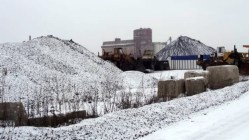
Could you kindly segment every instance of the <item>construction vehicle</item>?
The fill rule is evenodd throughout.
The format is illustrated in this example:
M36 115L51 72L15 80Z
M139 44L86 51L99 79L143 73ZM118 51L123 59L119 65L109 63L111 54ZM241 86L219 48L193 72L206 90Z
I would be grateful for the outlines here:
M210 66L225 65L234 65L238 66L239 70L239 73L242 75L249 75L249 58L248 53L242 53L237 51L236 46L234 46L234 50L230 52L223 52L225 53L221 56L217 56L217 53L213 54L213 55L206 59L204 59L203 55L200 56L197 61L196 64L202 67L203 70L207 70L205 69Z
M111 54L108 52L103 52L103 55L101 56L100 57L105 60L107 60L113 63L119 68L124 71L131 70L136 70L147 73L155 70L169 70L169 65L168 61L158 61L154 55L152 50L144 50L144 52L142 56L138 58L136 58L131 54L126 54L124 53L122 48L113 48L113 54Z

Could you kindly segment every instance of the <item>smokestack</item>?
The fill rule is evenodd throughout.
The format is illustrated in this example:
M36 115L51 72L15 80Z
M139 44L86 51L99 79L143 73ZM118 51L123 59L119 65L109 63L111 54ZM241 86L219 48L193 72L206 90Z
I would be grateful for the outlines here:
M29 35L29 42L31 39L31 35Z

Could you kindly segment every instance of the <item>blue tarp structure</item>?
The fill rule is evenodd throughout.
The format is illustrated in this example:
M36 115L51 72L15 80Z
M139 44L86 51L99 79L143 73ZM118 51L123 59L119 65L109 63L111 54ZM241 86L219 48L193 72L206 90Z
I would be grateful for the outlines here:
M190 55L186 56L171 56L171 60L197 60L198 59L198 55ZM205 60L209 60L210 56L211 55L203 55L203 59Z

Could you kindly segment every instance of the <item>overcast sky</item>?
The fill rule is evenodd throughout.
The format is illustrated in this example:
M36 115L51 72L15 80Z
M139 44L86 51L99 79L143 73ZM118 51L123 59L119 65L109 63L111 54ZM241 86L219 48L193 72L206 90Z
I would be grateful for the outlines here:
M237 45L239 51L243 44L249 44L249 12L248 8L249 4L249 0L0 0L0 43L11 42L21 42L28 39L28 36L37 37L47 35L53 35L63 39L72 39L96 54L101 51L101 46L104 41L110 41L117 37L124 39L133 39L133 30L141 27L146 28L151 28L153 32L153 42L165 42L171 35L174 41L179 35L184 35L199 40L205 44L213 47L224 46L229 49L233 49L233 45Z

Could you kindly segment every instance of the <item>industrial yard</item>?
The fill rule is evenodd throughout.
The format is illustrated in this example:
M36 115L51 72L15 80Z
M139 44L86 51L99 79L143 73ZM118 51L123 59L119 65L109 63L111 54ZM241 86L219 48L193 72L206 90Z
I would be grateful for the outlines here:
M199 1L193 0L186 1L158 0L154 1L146 0L106 0L102 1L96 0L44 0L40 1L28 0L2 0L0 7L0 118L0 140L44 140L48 139L59 140L166 140L249 140L249 110L249 49L248 34L249 30L248 7L249 1L241 0L228 0L224 1L206 0Z
M223 66L205 71L201 69L189 70L172 70L156 71L147 74L137 71L127 71L123 72L110 62L105 61L90 52L82 46L70 40L63 40L50 35L36 38L20 44L12 43L0 44L5 57L1 58L5 68L2 75L5 90L1 95L3 102L22 102L28 118L26 123L15 124L24 126L12 127L16 125L12 123L0 129L1 138L19 139L44 139L57 137L75 139L114 139L118 138L127 139L141 138L150 134L162 128L166 128L177 122L184 121L198 112L213 106L219 106L227 102L232 102L243 97L249 90L247 84L247 76L239 76L239 69L235 66ZM87 117L85 115L73 125L62 118L60 119L64 124L58 125L61 113L73 118L76 118L69 114L75 112L86 111ZM176 81L183 81L180 79L185 79L184 88L176 91L176 87L180 88ZM51 123L40 123L36 122L50 117L58 116L56 121L54 118L49 119ZM212 78L208 78L209 84L202 78L197 77L204 76L209 72L209 77L214 77L213 82ZM165 81L172 81L171 86L166 83L159 83ZM38 128L33 126L50 126L43 128ZM223 71L222 74L216 75L218 71ZM220 77L218 83L216 76ZM231 76L221 76L226 74ZM14 82L16 81L26 81L24 82ZM99 87L98 90L93 87Z

